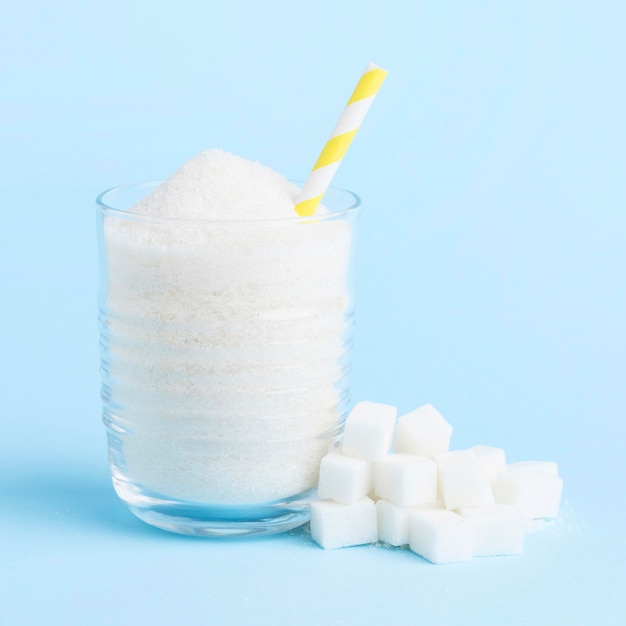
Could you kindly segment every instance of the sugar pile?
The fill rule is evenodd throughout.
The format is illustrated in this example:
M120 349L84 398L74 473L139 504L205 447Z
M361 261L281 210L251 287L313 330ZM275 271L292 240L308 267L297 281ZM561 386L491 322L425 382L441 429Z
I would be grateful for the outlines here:
M297 186L286 179L279 173L257 162L253 162L219 149L204 150L172 174L166 182L136 204L133 211L145 215L191 219L236 220L258 220L296 217L294 204L298 191Z
M293 219L297 187L269 168L215 149L197 155L127 213L104 216L105 257L108 276L103 316L105 420L110 424L113 472L119 481L171 498L218 504L260 503L296 495L316 486L319 463L345 412L353 303L348 278L353 233L351 223L325 214L306 221Z
M372 402L357 403L346 422L342 447L334 446L321 461L318 494L320 499L311 503L311 536L321 547L331 549L380 541L391 546L409 546L411 550L433 563L452 563L482 556L521 554L524 538L533 520L557 517L563 482L559 476L556 463L527 461L507 464L504 449L482 445L461 450L449 451L452 427L432 405L425 405L396 419L396 407ZM395 439L394 452L389 451Z

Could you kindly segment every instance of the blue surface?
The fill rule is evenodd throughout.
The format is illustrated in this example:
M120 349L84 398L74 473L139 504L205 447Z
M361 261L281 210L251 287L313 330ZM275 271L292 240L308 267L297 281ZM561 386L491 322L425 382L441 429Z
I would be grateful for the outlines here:
M0 390L3 433L0 442L0 624L319 624L324 619L333 624L621 624L626 611L625 462L626 281L625 98L623 80L625 6L623 2L361 2L235 2L216 7L209 4L26 2L4 10L0 26L0 274L3 291L0 306ZM98 192L115 184L164 177L203 148L218 147L264 162L294 179L306 176L359 75L370 59L391 72L334 182L357 192L364 200L358 276L358 316L353 397L395 403L402 412L431 401L454 424L453 447L484 443L504 447L510 459L557 460L565 483L562 521L529 537L525 555L436 567L405 551L369 546L329 552L317 548L303 530L265 539L220 542L172 536L142 524L122 507L110 486L100 414L96 317L97 272L93 200Z

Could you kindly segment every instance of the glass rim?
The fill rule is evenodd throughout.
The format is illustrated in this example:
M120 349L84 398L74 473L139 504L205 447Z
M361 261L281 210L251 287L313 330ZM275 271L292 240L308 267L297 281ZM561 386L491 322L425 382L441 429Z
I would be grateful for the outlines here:
M301 216L296 214L292 217L288 217L248 219L194 218L170 216L159 216L136 212L126 209L121 209L107 204L106 197L110 194L126 190L146 188L155 188L166 180L163 179L118 185L105 190L96 196L96 204L98 209L107 213L117 214L119 217L159 222L200 223L295 223L316 220L329 220L353 213L358 213L361 206L361 200L359 196L348 189L332 186L328 188L327 192L337 192L345 194L351 198L350 206L337 210L329 209L327 213L315 213L310 216ZM304 181L289 180L300 187Z

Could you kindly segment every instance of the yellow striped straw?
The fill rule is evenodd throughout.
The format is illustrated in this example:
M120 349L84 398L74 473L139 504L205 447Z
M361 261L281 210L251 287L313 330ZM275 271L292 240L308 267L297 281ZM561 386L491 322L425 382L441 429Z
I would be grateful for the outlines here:
M309 176L302 188L296 200L295 209L300 216L310 216L314 214L343 158L387 75L386 71L373 64L369 63L354 90L329 139L326 143Z

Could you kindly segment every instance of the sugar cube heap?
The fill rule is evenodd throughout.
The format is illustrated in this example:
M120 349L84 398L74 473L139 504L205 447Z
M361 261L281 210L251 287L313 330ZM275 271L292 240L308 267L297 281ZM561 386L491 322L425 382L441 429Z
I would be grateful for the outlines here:
M329 549L379 542L393 546L406 546L430 562L439 564L466 561L474 557L521 554L529 520L557 517L563 484L556 463L527 461L507 464L504 449L480 444L463 450L449 451L452 427L432 405L425 405L396 419L396 407L372 402L359 402L346 420L343 443L323 458L320 467L318 500L311 502L311 536L322 548Z
M105 388L105 421L111 425L113 476L133 489L185 501L232 505L262 503L295 496L316 487L319 464L345 410L347 373L344 361L349 350L352 321L352 296L347 285L353 233L347 220L323 219L324 207L305 223L298 221L293 205L299 189L278 173L262 165L219 150L206 150L189 161L126 213L106 213L103 227L108 278L102 314L105 321L103 369L108 373Z

